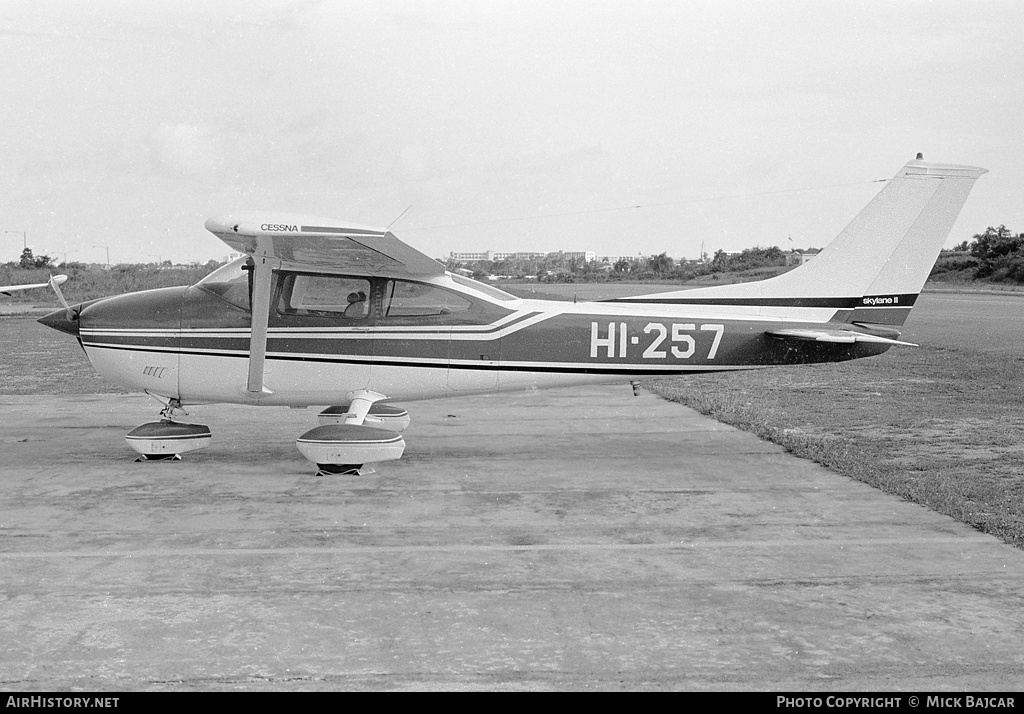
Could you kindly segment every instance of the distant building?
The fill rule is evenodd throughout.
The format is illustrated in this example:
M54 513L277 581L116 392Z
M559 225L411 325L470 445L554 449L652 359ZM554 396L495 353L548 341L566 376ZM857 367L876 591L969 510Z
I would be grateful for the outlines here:
M798 250L792 251L786 254L786 265L802 265L815 256L820 251L815 249L811 249L806 252Z
M478 252L453 252L450 253L449 259L454 261L465 262L471 262L484 260L489 261L494 261L497 254L492 251Z
M577 252L563 252L561 253L564 258L571 260L581 259L587 262L592 262L596 260L596 253L593 251L579 251Z
M467 262L484 261L495 262L508 259L519 260L531 260L542 259L550 255L559 255L568 259L582 259L588 262L596 260L596 253L592 251L582 251L574 252L554 251L549 253L537 252L500 252L494 251L472 252L458 252L452 251L449 256L449 260L459 262Z
M637 254L632 255L618 256L603 256L603 261L613 265L621 261L629 263L644 261L648 260L651 256Z

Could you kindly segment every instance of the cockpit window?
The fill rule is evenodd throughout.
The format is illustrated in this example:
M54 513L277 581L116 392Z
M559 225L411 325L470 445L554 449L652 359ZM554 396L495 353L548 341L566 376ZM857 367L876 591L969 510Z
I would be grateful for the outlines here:
M244 269L248 257L243 256L227 263L198 282L195 286L221 298L231 304L246 310L250 310L250 272Z
M504 301L511 301L518 300L519 298L497 288L455 273L450 274L453 281L460 285L476 290L492 298Z
M290 315L332 317L342 317L350 319L364 319L369 313L371 290L370 282L364 278L318 275L288 274L284 277L278 308L279 313Z

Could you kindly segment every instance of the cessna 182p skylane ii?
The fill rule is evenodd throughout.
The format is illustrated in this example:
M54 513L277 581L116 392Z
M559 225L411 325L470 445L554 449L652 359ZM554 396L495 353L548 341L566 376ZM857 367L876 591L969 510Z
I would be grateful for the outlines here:
M297 447L325 473L350 472L372 462L400 458L405 446L400 432L409 421L406 411L381 402L621 381L652 377L847 360L879 354L900 342L900 331L975 180L987 170L971 166L925 163L920 156L907 164L826 248L805 265L768 280L581 303L523 299L445 270L441 264L385 231L321 219L278 215L212 218L205 227L244 256L222 267L193 286L144 291L67 306L41 319L41 323L77 336L95 369L106 378L161 400L164 420L137 427L126 439L145 458L172 457L209 443L209 428L173 420L181 407L220 402L270 406L340 405L321 412L321 425L298 438Z

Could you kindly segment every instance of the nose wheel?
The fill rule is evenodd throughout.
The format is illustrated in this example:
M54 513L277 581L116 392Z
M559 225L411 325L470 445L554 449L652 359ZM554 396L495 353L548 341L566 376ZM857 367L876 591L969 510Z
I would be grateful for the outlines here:
M187 417L188 413L183 407L180 401L175 398L171 398L167 399L159 399L164 405L159 414L164 420L173 421L179 412Z
M174 420L179 413L187 415L178 399L160 398L165 407L160 411L161 420L146 423L134 429L126 435L126 441L130 447L140 455L136 462L151 461L181 461L181 454L203 448L210 444L212 435L207 425L183 423Z
M329 464L317 463L318 470L315 475L320 476L349 475L360 475L362 472L363 464Z

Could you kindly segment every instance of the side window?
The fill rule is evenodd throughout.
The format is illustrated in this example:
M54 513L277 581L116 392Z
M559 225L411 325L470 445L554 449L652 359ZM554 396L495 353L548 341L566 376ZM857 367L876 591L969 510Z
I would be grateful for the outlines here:
M278 312L286 315L336 317L355 319L365 318L369 314L370 284L367 279L341 276L286 274L283 279L278 306Z
M470 309L471 305L470 301L455 293L429 284L392 280L387 283L384 296L383 309L384 317L398 318L413 317L432 317L464 312Z

